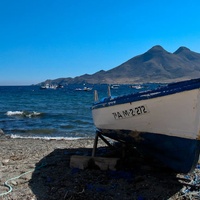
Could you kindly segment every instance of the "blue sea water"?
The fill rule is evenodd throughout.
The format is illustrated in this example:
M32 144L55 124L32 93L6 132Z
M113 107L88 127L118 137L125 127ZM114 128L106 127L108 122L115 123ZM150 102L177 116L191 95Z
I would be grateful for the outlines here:
M97 85L87 86L93 88L92 91L76 91L75 88L83 88L83 85L70 85L63 88L55 89L41 89L37 86L0 86L0 129L2 129L4 133L16 138L21 137L44 138L49 139L53 138L56 139L62 139L87 138L94 137L95 133L95 129L92 118L91 107L94 100L94 90L97 90L100 98L107 96L107 85ZM138 92L145 89L150 89L158 87L158 84L146 84L141 87L135 88L131 88L127 85L121 85L116 89L111 90L112 96L122 95L134 92Z

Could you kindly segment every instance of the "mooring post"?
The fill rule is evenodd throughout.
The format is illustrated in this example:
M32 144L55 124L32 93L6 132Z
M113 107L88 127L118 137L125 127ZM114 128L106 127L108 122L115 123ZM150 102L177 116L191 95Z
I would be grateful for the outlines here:
M92 156L93 157L94 157L96 152L98 141L99 134L97 130L96 133L96 134L93 147Z

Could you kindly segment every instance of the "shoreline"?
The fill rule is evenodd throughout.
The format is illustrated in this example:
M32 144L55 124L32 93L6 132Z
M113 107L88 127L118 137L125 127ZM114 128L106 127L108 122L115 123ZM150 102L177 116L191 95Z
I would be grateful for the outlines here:
M122 169L115 171L102 171L98 169L84 169L86 170L72 169L69 166L71 155L78 155L91 156L94 140L95 139L66 140L50 140L36 139L10 138L6 135L0 134L0 143L1 147L0 156L0 195L9 189L3 185L7 180L25 174L20 177L8 182L12 187L12 192L4 196L0 196L0 200L16 200L27 199L31 200L72 199L126 199L165 199L176 200L187 199L187 193L184 194L184 188L191 182L187 177L191 177L191 181L195 176L200 178L200 169L197 167L193 173L185 174L176 174L169 171L165 171L166 169L139 157L132 158L133 164L130 169L126 166ZM98 147L107 148L106 144L99 140Z

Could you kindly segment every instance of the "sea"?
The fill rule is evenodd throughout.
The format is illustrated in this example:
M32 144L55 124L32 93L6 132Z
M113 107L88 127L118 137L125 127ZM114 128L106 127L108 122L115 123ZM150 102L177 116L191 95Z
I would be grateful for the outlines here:
M84 138L94 138L96 129L93 123L92 116L91 107L94 101L94 90L97 90L99 98L100 99L107 96L108 90L107 91L108 85L105 84L101 85L86 85L93 90L85 91L81 89L85 87L83 84L79 85L75 84L62 87L64 88L52 89L42 89L38 86L0 86L0 129L7 135L13 138L27 138L60 139L70 140ZM152 83L147 84L133 85L119 85L111 89L111 95L116 96L140 92L144 90L154 89L160 86L160 84Z

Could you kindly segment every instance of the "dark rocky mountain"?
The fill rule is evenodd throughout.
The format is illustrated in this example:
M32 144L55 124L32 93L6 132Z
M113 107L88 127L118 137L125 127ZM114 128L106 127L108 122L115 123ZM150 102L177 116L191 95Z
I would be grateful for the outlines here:
M73 78L63 78L52 80L48 80L42 83L49 83L60 84L64 85L67 84L80 83L101 84L105 83L110 84L118 83L119 84L130 84L134 83L155 82L170 82L189 79L194 78L200 78L200 53L196 53L185 47L181 47L177 49L174 53L171 53L162 48L162 47L158 45L153 47L143 54L136 56L116 67L107 71L102 70L91 75L87 74Z

